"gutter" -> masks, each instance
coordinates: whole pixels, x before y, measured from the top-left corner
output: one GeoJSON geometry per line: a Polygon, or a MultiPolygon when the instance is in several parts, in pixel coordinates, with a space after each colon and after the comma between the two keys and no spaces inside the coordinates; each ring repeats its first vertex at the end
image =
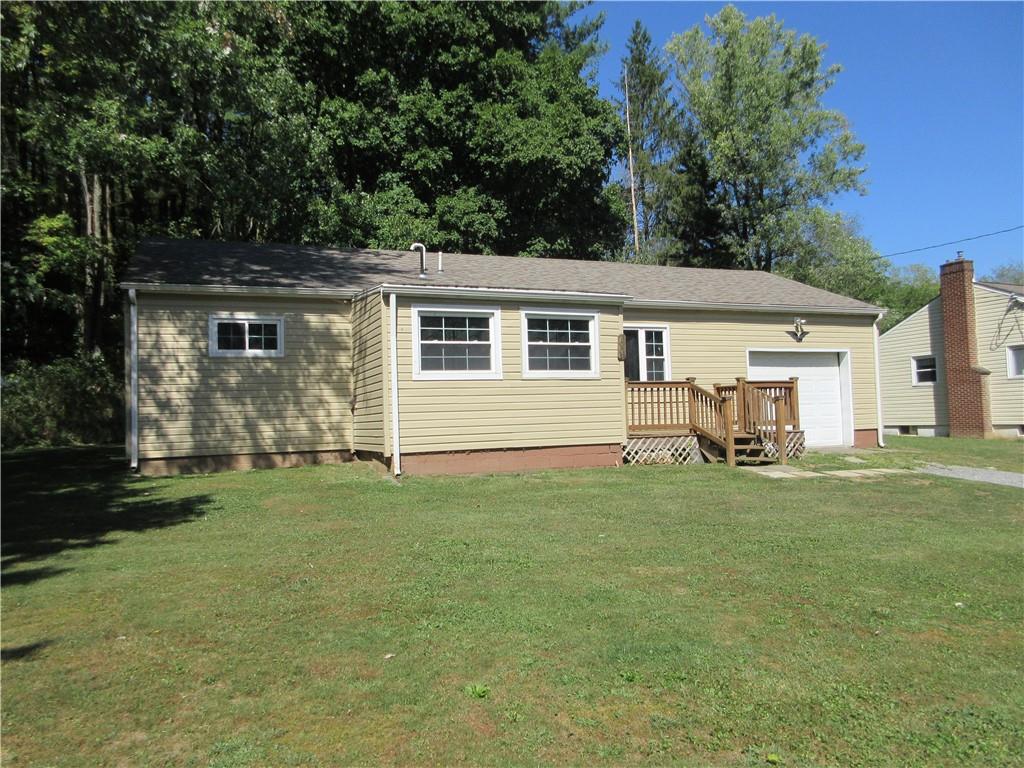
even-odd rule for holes
{"type": "Polygon", "coordinates": [[[241,294],[253,296],[291,296],[337,298],[351,299],[361,295],[362,291],[355,289],[342,289],[287,287],[260,287],[229,285],[224,286],[185,284],[124,282],[119,285],[122,289],[161,293],[210,294],[241,294]]]}
{"type": "Polygon", "coordinates": [[[548,300],[557,299],[564,302],[596,304],[600,303],[620,305],[632,297],[625,294],[619,294],[533,289],[440,286],[397,284],[383,284],[367,291],[382,290],[390,293],[416,297],[448,297],[469,299],[494,296],[512,299],[539,300],[548,300]]]}
{"type": "Polygon", "coordinates": [[[137,471],[139,466],[139,435],[138,412],[139,403],[138,388],[138,311],[137,298],[135,289],[128,289],[129,311],[129,360],[130,372],[129,401],[130,467],[132,471],[137,471]]]}
{"type": "Polygon", "coordinates": [[[877,438],[880,447],[885,447],[883,418],[882,409],[882,398],[880,378],[879,325],[884,313],[879,313],[876,318],[873,325],[873,343],[875,374],[876,400],[877,438]]]}
{"type": "Polygon", "coordinates": [[[391,291],[388,295],[389,311],[389,350],[390,372],[391,424],[392,459],[392,466],[393,474],[397,477],[401,475],[400,429],[399,412],[398,362],[397,341],[397,294],[391,291]]]}
{"type": "Polygon", "coordinates": [[[877,316],[881,310],[877,307],[870,306],[860,307],[840,307],[789,305],[761,305],[738,303],[691,302],[687,301],[630,299],[624,302],[625,306],[631,308],[656,309],[690,309],[727,310],[770,313],[789,312],[808,314],[855,315],[877,316]]]}

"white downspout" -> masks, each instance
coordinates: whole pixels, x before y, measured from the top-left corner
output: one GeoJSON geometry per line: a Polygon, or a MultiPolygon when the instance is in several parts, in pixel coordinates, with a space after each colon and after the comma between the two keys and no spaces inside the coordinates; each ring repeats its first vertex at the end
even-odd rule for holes
{"type": "Polygon", "coordinates": [[[138,310],[136,289],[129,289],[129,353],[130,375],[129,407],[130,427],[130,467],[133,471],[137,471],[139,466],[139,437],[138,414],[139,403],[138,390],[138,310]]]}
{"type": "Polygon", "coordinates": [[[400,449],[398,380],[397,319],[397,296],[394,292],[388,294],[389,306],[389,339],[391,422],[392,458],[392,469],[395,476],[401,476],[401,454],[400,449]]]}
{"type": "Polygon", "coordinates": [[[882,318],[882,314],[879,314],[876,318],[873,325],[873,337],[875,372],[876,402],[877,434],[878,444],[881,447],[885,447],[884,432],[880,370],[879,333],[879,323],[882,318]]]}

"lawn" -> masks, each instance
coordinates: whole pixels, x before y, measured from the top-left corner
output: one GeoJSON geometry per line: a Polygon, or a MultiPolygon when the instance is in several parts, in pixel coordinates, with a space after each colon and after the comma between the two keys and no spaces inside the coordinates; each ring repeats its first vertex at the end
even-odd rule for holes
{"type": "Polygon", "coordinates": [[[875,482],[833,479],[773,480],[725,467],[647,467],[474,478],[408,478],[397,484],[362,464],[159,479],[129,478],[112,448],[9,454],[3,463],[3,765],[214,766],[432,764],[1019,765],[1024,751],[1023,493],[1016,489],[920,475],[899,475],[875,482]]]}

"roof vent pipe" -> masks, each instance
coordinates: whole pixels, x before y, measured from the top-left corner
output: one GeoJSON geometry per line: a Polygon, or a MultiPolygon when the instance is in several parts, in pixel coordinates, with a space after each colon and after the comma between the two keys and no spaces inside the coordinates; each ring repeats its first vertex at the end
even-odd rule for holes
{"type": "Polygon", "coordinates": [[[443,252],[439,251],[438,254],[438,266],[437,271],[442,274],[444,270],[443,267],[443,252]]]}
{"type": "Polygon", "coordinates": [[[426,256],[426,247],[422,243],[414,242],[410,247],[411,252],[420,249],[420,272],[419,277],[424,278],[427,276],[426,256]]]}

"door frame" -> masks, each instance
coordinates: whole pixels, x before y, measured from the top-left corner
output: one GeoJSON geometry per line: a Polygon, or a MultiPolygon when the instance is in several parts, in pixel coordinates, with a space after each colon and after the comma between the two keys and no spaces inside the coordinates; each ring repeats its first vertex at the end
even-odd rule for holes
{"type": "Polygon", "coordinates": [[[665,381],[672,381],[672,375],[670,326],[665,323],[623,322],[623,333],[632,330],[645,333],[643,338],[638,340],[641,381],[648,381],[647,374],[646,354],[644,354],[646,339],[646,331],[655,330],[663,332],[663,342],[665,353],[665,381]]]}
{"type": "Polygon", "coordinates": [[[854,446],[854,420],[852,366],[852,354],[848,348],[820,348],[804,349],[782,348],[766,348],[757,347],[746,349],[746,366],[748,379],[750,377],[751,361],[751,353],[757,353],[822,354],[838,354],[839,376],[842,416],[842,437],[844,446],[854,446]]]}

